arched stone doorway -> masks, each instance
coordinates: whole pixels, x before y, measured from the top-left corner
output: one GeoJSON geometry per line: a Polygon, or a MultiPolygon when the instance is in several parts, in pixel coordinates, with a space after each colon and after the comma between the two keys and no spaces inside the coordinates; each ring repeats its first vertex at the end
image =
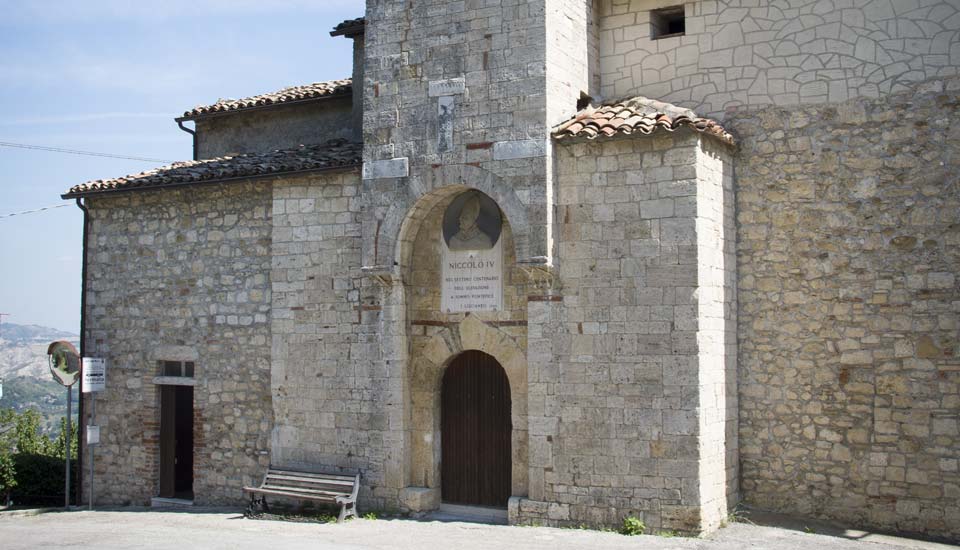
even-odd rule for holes
{"type": "Polygon", "coordinates": [[[447,503],[505,507],[511,494],[512,432],[510,384],[505,371],[494,357],[477,350],[468,350],[455,357],[444,373],[441,392],[441,486],[442,500],[447,503]]]}
{"type": "MultiPolygon", "coordinates": [[[[395,372],[402,372],[401,387],[404,405],[403,421],[406,429],[403,445],[403,460],[396,463],[403,468],[405,485],[400,494],[401,509],[413,511],[435,510],[442,501],[443,434],[441,429],[443,380],[452,363],[467,351],[484,352],[505,373],[510,397],[508,432],[510,439],[506,452],[508,473],[500,477],[509,483],[508,498],[528,495],[527,370],[526,359],[528,278],[517,260],[517,245],[508,209],[500,208],[502,252],[502,308],[481,311],[452,311],[443,306],[441,287],[443,280],[443,246],[451,246],[445,239],[445,215],[463,193],[478,196],[483,191],[456,184],[435,190],[422,197],[405,217],[395,241],[397,263],[376,272],[379,282],[384,285],[383,310],[384,333],[390,336],[385,355],[395,372]]],[[[487,195],[498,208],[501,203],[487,195]]],[[[504,507],[506,499],[494,505],[504,507]]]]}

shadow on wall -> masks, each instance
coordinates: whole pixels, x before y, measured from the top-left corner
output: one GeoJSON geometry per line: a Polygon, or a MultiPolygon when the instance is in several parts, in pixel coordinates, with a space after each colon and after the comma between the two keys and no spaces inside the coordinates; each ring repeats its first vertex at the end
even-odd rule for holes
{"type": "Polygon", "coordinates": [[[772,527],[811,534],[824,535],[853,540],[877,543],[894,544],[906,548],[927,549],[931,550],[943,548],[940,543],[955,545],[960,541],[939,537],[932,537],[917,533],[864,531],[832,521],[790,515],[754,509],[742,505],[732,515],[735,522],[768,527],[772,527]]]}

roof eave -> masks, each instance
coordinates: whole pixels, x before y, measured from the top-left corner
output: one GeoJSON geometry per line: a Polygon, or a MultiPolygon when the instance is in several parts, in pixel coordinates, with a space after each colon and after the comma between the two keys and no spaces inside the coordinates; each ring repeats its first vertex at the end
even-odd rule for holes
{"type": "Polygon", "coordinates": [[[336,28],[329,33],[331,37],[344,36],[348,38],[353,38],[359,35],[365,34],[365,21],[363,22],[343,27],[341,28],[336,28]]]}
{"type": "MultiPolygon", "coordinates": [[[[640,131],[628,132],[621,132],[619,131],[612,135],[598,134],[591,137],[587,135],[573,135],[560,133],[562,131],[554,131],[551,136],[554,141],[560,143],[593,143],[603,140],[654,137],[664,132],[672,134],[681,133],[689,133],[697,136],[711,138],[716,142],[734,150],[738,149],[738,143],[735,137],[731,136],[729,140],[715,134],[701,131],[686,125],[673,129],[669,129],[661,127],[650,133],[645,133],[640,131]]],[[[567,123],[560,125],[564,127],[567,123]]]]}
{"type": "Polygon", "coordinates": [[[352,99],[352,91],[348,91],[314,97],[288,101],[270,103],[266,104],[205,113],[193,115],[184,115],[174,119],[175,122],[194,121],[256,111],[278,108],[288,106],[295,106],[328,100],[348,98],[352,99]]]}
{"type": "Polygon", "coordinates": [[[163,184],[138,187],[125,187],[100,190],[93,190],[81,192],[70,192],[60,195],[65,200],[95,196],[142,191],[158,190],[179,187],[193,186],[218,183],[229,183],[239,181],[251,181],[308,174],[358,170],[363,165],[360,163],[327,167],[304,169],[243,176],[196,181],[174,182],[163,184]]]}

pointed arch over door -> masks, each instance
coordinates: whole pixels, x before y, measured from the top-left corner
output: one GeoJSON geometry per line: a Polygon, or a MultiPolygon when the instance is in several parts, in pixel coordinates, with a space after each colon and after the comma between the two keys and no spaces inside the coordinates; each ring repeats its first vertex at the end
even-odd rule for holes
{"type": "Polygon", "coordinates": [[[476,350],[468,350],[453,359],[443,375],[441,395],[441,495],[444,502],[475,505],[505,507],[511,494],[512,446],[511,400],[509,381],[504,370],[494,357],[476,350]]]}

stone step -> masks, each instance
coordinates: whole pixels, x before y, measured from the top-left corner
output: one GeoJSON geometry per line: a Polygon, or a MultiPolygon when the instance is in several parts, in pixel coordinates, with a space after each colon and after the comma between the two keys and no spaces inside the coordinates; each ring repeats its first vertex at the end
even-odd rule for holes
{"type": "Polygon", "coordinates": [[[449,522],[456,521],[491,524],[504,525],[508,524],[507,508],[500,508],[442,503],[439,509],[426,515],[424,518],[429,521],[440,521],[449,522]]]}
{"type": "Polygon", "coordinates": [[[191,507],[194,505],[192,500],[160,497],[153,497],[151,500],[151,508],[168,508],[191,507]]]}

